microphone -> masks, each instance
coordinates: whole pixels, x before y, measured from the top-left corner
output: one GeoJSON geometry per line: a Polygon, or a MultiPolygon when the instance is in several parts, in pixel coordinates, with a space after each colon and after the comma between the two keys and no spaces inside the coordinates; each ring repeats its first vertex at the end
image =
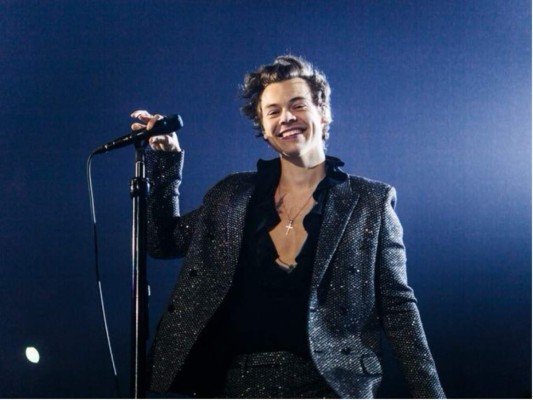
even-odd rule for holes
{"type": "Polygon", "coordinates": [[[178,130],[183,127],[183,123],[182,118],[178,115],[169,115],[157,121],[151,129],[147,130],[144,128],[133,130],[131,132],[97,148],[92,154],[100,154],[143,140],[148,139],[153,136],[167,134],[178,130]]]}

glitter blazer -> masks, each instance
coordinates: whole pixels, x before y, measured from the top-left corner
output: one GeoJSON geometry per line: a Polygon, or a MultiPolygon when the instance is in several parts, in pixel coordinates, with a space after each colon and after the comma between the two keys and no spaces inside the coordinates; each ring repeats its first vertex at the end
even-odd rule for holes
{"type": "MultiPolygon", "coordinates": [[[[309,294],[308,321],[308,340],[312,358],[318,370],[341,398],[374,398],[382,378],[380,331],[384,331],[399,362],[413,397],[422,398],[445,398],[427,342],[412,289],[407,285],[406,262],[401,225],[394,211],[395,191],[391,186],[351,175],[346,181],[331,188],[326,201],[309,294]]],[[[168,392],[196,340],[229,291],[240,256],[247,207],[255,187],[255,172],[236,173],[225,178],[208,191],[201,207],[180,217],[178,197],[184,153],[147,152],[148,177],[151,188],[148,200],[148,250],[151,256],[159,258],[185,257],[180,275],[165,312],[160,321],[150,354],[148,377],[150,389],[157,392],[168,392]]]]}

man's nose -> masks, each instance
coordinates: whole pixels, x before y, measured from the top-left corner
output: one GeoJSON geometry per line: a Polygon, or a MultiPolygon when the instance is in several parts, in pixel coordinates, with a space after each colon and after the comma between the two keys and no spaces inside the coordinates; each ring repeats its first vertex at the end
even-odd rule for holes
{"type": "Polygon", "coordinates": [[[287,123],[296,120],[296,119],[295,115],[289,110],[287,109],[283,111],[282,112],[281,120],[283,123],[287,123]]]}

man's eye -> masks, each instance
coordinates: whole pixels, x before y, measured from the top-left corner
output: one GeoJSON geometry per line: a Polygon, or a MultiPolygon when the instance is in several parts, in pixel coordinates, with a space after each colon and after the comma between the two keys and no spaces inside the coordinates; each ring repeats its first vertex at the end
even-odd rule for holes
{"type": "Polygon", "coordinates": [[[270,116],[274,116],[278,114],[280,112],[277,110],[272,110],[268,112],[267,115],[270,116]]]}
{"type": "Polygon", "coordinates": [[[295,103],[294,108],[298,110],[305,109],[306,107],[307,106],[303,103],[299,103],[297,104],[296,105],[295,103]]]}

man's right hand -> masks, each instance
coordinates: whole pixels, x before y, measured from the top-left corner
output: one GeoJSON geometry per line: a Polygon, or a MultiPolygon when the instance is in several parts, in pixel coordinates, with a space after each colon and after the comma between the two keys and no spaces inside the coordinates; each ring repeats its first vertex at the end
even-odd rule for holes
{"type": "MultiPolygon", "coordinates": [[[[173,133],[162,135],[156,135],[149,138],[149,144],[152,149],[157,150],[175,152],[180,152],[181,150],[176,132],[171,132],[173,133]]],[[[164,117],[159,114],[151,114],[145,110],[136,110],[131,114],[131,118],[141,119],[142,123],[136,122],[131,125],[131,129],[134,130],[146,128],[148,131],[152,128],[156,122],[164,117]]]]}

